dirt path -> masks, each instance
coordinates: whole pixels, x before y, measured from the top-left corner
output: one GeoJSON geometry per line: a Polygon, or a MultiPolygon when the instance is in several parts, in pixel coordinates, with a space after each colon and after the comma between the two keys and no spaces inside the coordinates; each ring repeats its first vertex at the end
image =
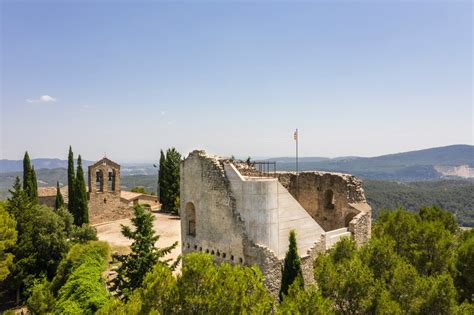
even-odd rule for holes
{"type": "MultiPolygon", "coordinates": [[[[154,223],[154,229],[160,238],[156,244],[157,247],[163,247],[172,245],[176,241],[178,241],[178,246],[165,258],[171,258],[175,259],[181,252],[181,230],[179,217],[160,213],[154,213],[155,218],[154,223]]],[[[99,240],[106,241],[111,245],[112,252],[116,251],[120,253],[127,253],[131,250],[129,248],[131,241],[125,238],[121,233],[121,224],[131,226],[131,222],[129,218],[100,224],[94,226],[96,227],[99,240]]]]}

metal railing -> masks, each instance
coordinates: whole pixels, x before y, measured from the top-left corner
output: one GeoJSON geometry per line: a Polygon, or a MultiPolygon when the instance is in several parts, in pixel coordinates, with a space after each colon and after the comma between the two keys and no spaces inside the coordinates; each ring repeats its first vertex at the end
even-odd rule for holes
{"type": "Polygon", "coordinates": [[[276,162],[274,161],[254,161],[256,162],[252,162],[252,164],[258,172],[260,177],[276,177],[276,162]]]}

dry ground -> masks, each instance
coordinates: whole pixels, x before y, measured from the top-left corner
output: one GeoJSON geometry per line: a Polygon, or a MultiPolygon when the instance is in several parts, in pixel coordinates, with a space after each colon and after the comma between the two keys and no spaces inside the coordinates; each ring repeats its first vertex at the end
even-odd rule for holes
{"type": "MultiPolygon", "coordinates": [[[[172,245],[176,241],[178,241],[178,246],[165,258],[171,258],[175,259],[181,252],[181,234],[180,221],[179,217],[161,213],[152,213],[155,217],[154,224],[155,233],[161,236],[156,245],[159,248],[172,245]]],[[[127,253],[130,251],[129,247],[132,241],[124,237],[121,233],[121,224],[131,226],[131,222],[129,218],[115,221],[98,224],[94,226],[97,230],[97,235],[99,240],[106,241],[111,245],[112,252],[118,252],[122,254],[127,253]]]]}

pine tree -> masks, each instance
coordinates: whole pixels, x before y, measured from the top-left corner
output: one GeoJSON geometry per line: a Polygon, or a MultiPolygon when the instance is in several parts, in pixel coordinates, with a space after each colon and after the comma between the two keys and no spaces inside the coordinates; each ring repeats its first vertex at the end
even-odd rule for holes
{"type": "Polygon", "coordinates": [[[86,188],[83,169],[82,168],[82,160],[80,154],[78,157],[78,163],[75,182],[74,197],[75,195],[75,212],[74,219],[76,225],[80,226],[85,223],[89,223],[88,208],[88,204],[86,188]]]}
{"type": "Polygon", "coordinates": [[[19,177],[17,176],[14,183],[13,187],[9,191],[11,196],[8,199],[7,208],[6,206],[7,211],[11,214],[16,218],[18,218],[24,210],[29,208],[31,205],[31,201],[30,199],[22,188],[21,182],[19,177]]]}
{"type": "Polygon", "coordinates": [[[69,147],[68,160],[68,167],[67,171],[68,175],[68,209],[71,214],[75,217],[76,217],[75,212],[75,194],[74,196],[75,188],[75,174],[74,161],[74,157],[71,146],[69,147]]]}
{"type": "Polygon", "coordinates": [[[301,287],[304,287],[301,265],[301,261],[298,253],[296,239],[296,235],[294,230],[291,230],[289,237],[289,248],[284,260],[284,265],[282,269],[282,279],[280,291],[279,293],[280,301],[282,301],[284,296],[288,294],[288,288],[292,285],[294,281],[298,281],[301,287]]]}
{"type": "MultiPolygon", "coordinates": [[[[155,244],[158,240],[160,236],[155,234],[153,224],[154,216],[149,212],[145,211],[141,205],[134,206],[134,217],[132,220],[133,230],[128,226],[122,225],[122,234],[127,238],[133,240],[131,247],[131,253],[127,255],[114,255],[114,259],[121,263],[117,270],[117,276],[113,281],[113,288],[117,291],[119,296],[127,300],[133,290],[140,287],[146,274],[153,269],[153,266],[159,262],[166,265],[170,263],[172,259],[161,260],[164,256],[170,253],[177,246],[177,242],[170,246],[162,248],[156,248],[155,244]]],[[[179,262],[179,259],[169,266],[173,271],[179,262]]]]}
{"type": "Polygon", "coordinates": [[[55,203],[55,209],[57,210],[63,207],[64,207],[64,200],[62,195],[60,191],[59,182],[57,182],[57,189],[55,203]]]}

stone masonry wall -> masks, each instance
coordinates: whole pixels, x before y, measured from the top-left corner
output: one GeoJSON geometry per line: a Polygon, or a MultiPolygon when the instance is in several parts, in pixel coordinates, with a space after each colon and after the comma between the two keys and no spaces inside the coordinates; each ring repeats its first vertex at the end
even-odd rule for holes
{"type": "Polygon", "coordinates": [[[245,263],[244,245],[245,233],[243,225],[235,210],[235,202],[230,191],[229,184],[225,176],[223,167],[218,160],[208,156],[202,151],[194,151],[181,164],[180,202],[182,248],[183,254],[196,251],[212,254],[218,260],[233,263],[245,263]],[[195,236],[189,234],[189,224],[187,208],[191,202],[194,206],[195,212],[195,236]]]}
{"type": "Polygon", "coordinates": [[[280,181],[315,220],[327,231],[349,226],[349,222],[360,212],[352,207],[349,203],[366,203],[364,194],[360,181],[353,176],[345,174],[318,172],[303,172],[298,175],[294,173],[279,173],[278,177],[280,181]],[[332,193],[332,206],[328,207],[327,195],[332,193]]]}

